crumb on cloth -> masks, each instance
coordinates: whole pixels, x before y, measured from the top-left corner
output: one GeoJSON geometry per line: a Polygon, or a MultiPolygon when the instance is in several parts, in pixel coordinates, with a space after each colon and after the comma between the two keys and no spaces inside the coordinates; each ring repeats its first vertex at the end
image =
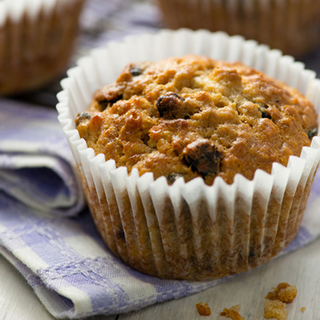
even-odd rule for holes
{"type": "Polygon", "coordinates": [[[210,306],[209,308],[207,303],[206,302],[203,306],[202,302],[198,302],[200,303],[196,304],[197,309],[199,314],[202,316],[209,316],[211,315],[211,311],[210,306]]]}

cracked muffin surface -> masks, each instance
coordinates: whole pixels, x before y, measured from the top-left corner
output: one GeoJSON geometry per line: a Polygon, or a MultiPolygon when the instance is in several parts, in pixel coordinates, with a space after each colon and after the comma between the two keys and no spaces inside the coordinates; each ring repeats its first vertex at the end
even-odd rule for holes
{"type": "Polygon", "coordinates": [[[211,185],[216,177],[220,176],[228,183],[232,183],[235,175],[239,173],[251,180],[256,170],[261,169],[270,173],[273,161],[286,165],[290,155],[299,156],[303,146],[309,146],[311,138],[318,133],[317,115],[312,104],[296,90],[268,77],[262,73],[240,63],[230,63],[222,61],[215,61],[207,57],[191,55],[177,58],[169,58],[156,62],[140,62],[128,64],[122,72],[115,83],[104,86],[95,93],[93,101],[86,112],[80,113],[75,120],[80,136],[86,140],[88,147],[93,148],[96,154],[103,153],[106,159],[114,159],[117,166],[126,166],[129,172],[134,168],[138,169],[140,176],[146,172],[152,172],[155,179],[164,175],[170,184],[182,176],[186,182],[196,177],[202,177],[207,185],[211,185]]]}

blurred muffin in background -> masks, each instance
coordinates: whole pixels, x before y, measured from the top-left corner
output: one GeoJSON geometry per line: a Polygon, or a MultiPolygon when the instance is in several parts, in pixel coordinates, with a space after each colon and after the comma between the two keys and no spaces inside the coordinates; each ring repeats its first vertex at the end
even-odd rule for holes
{"type": "Polygon", "coordinates": [[[201,29],[207,29],[213,31],[221,30],[233,35],[239,34],[248,39],[254,39],[261,43],[267,44],[272,48],[280,49],[283,53],[292,55],[296,57],[300,57],[311,52],[319,46],[320,36],[320,1],[316,0],[155,0],[161,9],[164,22],[170,28],[175,29],[183,27],[190,28],[194,30],[201,29]]]}
{"type": "Polygon", "coordinates": [[[66,67],[72,52],[74,41],[77,31],[79,17],[85,0],[2,0],[0,6],[0,95],[12,95],[21,93],[38,88],[45,84],[60,74],[66,67]]]}

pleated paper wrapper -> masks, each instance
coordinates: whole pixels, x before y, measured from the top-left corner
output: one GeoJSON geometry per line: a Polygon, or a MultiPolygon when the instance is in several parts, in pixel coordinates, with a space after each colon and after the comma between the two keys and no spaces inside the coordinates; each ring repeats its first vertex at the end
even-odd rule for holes
{"type": "Polygon", "coordinates": [[[86,110],[90,104],[94,91],[106,84],[114,82],[127,63],[137,61],[157,61],[163,58],[193,53],[205,55],[217,60],[240,61],[298,89],[313,102],[318,113],[320,105],[320,81],[315,79],[315,73],[305,69],[303,63],[295,62],[291,56],[284,56],[278,51],[237,36],[231,37],[222,32],[214,33],[182,29],[177,31],[163,30],[157,33],[125,38],[122,42],[112,42],[105,48],[94,50],[91,55],[80,59],[77,67],[68,71],[68,77],[62,83],[63,90],[58,95],[59,103],[57,107],[60,121],[77,163],[89,207],[98,229],[110,250],[130,266],[146,274],[171,279],[205,280],[234,274],[251,269],[269,260],[287,246],[297,233],[320,158],[320,137],[314,137],[310,147],[304,147],[300,157],[291,156],[286,168],[278,163],[273,163],[271,175],[258,169],[251,182],[238,173],[230,186],[218,176],[211,187],[206,185],[200,177],[185,183],[181,177],[171,186],[164,177],[154,180],[151,172],[141,176],[134,170],[128,175],[126,167],[116,168],[114,160],[105,161],[104,155],[95,153],[79,135],[75,127],[74,120],[78,113],[86,110]]]}

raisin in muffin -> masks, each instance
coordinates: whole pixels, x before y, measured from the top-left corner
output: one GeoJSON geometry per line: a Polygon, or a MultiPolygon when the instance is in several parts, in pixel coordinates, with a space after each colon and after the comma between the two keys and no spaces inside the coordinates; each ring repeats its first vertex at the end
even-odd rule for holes
{"type": "Polygon", "coordinates": [[[59,119],[76,161],[90,210],[98,230],[110,250],[128,265],[146,274],[169,279],[206,280],[247,271],[268,261],[283,250],[292,240],[299,229],[316,170],[320,160],[320,140],[317,134],[317,116],[320,106],[320,86],[313,73],[279,53],[237,37],[230,37],[226,34],[187,30],[175,31],[165,30],[155,34],[133,37],[120,43],[114,43],[96,51],[81,61],[62,83],[64,89],[58,96],[59,119]],[[288,83],[306,95],[311,103],[294,89],[265,75],[260,72],[265,71],[273,78],[288,83]],[[223,62],[219,60],[238,60],[245,64],[223,62]],[[133,63],[129,61],[159,61],[133,63]]]}
{"type": "Polygon", "coordinates": [[[152,172],[155,179],[165,175],[169,183],[173,183],[178,177],[183,177],[186,182],[201,176],[208,185],[212,185],[216,177],[220,175],[228,184],[232,183],[235,175],[239,173],[251,180],[257,168],[271,173],[272,163],[277,162],[286,165],[290,155],[299,156],[303,146],[309,146],[311,138],[317,133],[317,117],[313,105],[296,90],[269,78],[261,73],[240,63],[230,63],[212,60],[201,56],[190,55],[179,58],[170,58],[154,63],[148,62],[128,64],[115,83],[104,87],[95,93],[94,100],[88,111],[79,114],[76,120],[77,128],[81,137],[87,141],[88,146],[94,149],[96,154],[103,153],[107,160],[114,159],[117,166],[126,166],[129,173],[135,167],[142,174],[152,172]]]}

